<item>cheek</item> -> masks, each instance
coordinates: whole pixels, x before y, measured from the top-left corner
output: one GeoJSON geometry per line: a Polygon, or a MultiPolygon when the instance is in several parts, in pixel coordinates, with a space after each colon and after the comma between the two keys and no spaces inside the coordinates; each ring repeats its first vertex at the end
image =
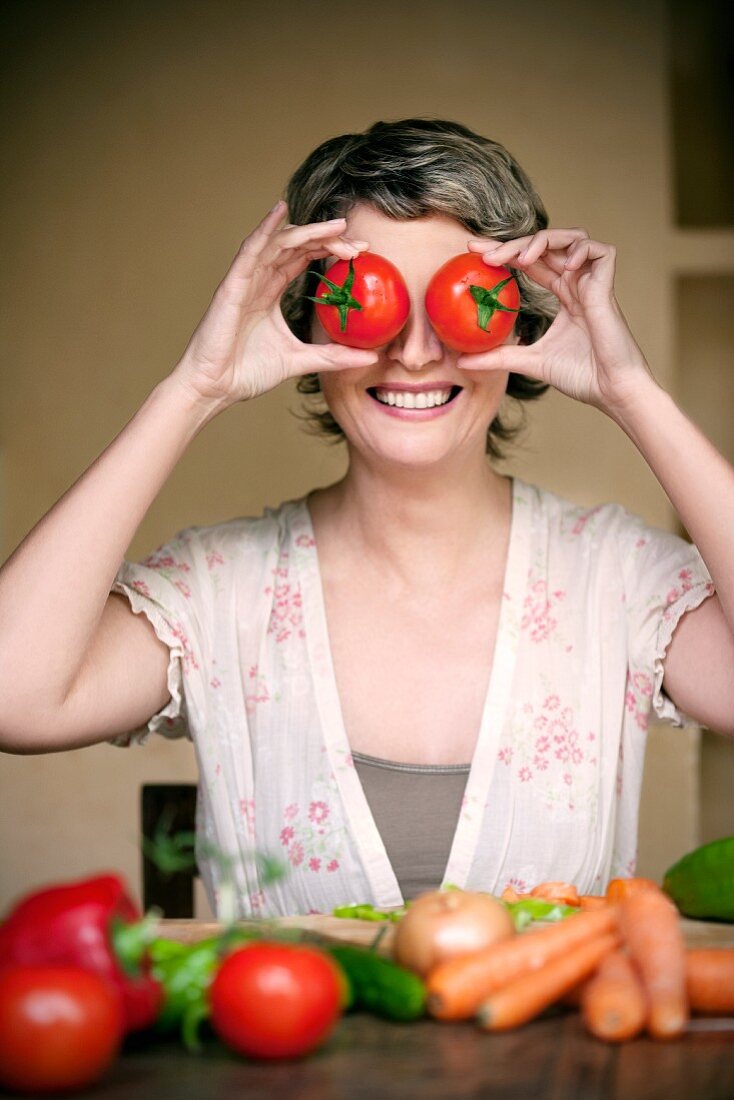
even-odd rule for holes
{"type": "Polygon", "coordinates": [[[345,397],[345,375],[349,372],[339,371],[320,372],[318,376],[322,396],[328,407],[332,410],[336,407],[343,404],[345,397]]]}
{"type": "Polygon", "coordinates": [[[466,377],[471,381],[473,390],[477,396],[488,401],[495,400],[505,394],[509,377],[509,373],[505,371],[497,372],[464,371],[466,377]]]}

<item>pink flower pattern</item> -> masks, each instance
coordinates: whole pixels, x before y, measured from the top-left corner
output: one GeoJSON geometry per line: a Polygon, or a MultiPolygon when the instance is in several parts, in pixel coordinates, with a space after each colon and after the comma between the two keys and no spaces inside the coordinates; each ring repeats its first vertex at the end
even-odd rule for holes
{"type": "Polygon", "coordinates": [[[498,759],[510,769],[521,786],[540,786],[540,792],[553,806],[564,805],[572,813],[579,804],[579,799],[587,801],[591,798],[597,759],[594,750],[595,734],[589,731],[585,736],[585,742],[576,724],[573,709],[565,704],[556,691],[546,695],[538,706],[526,701],[516,706],[513,720],[509,726],[511,741],[505,739],[498,752],[498,759]]]}
{"type": "Polygon", "coordinates": [[[325,802],[319,800],[310,802],[308,814],[309,820],[317,824],[323,824],[329,816],[329,809],[325,802]]]}
{"type": "Polygon", "coordinates": [[[250,668],[248,672],[248,689],[245,695],[245,708],[248,715],[254,714],[257,706],[270,701],[270,693],[264,677],[260,675],[258,666],[256,665],[250,668]]]}
{"type": "Polygon", "coordinates": [[[253,798],[240,800],[240,809],[245,825],[246,831],[249,836],[254,837],[255,833],[255,802],[253,798]]]}
{"type": "Polygon", "coordinates": [[[304,849],[302,844],[298,841],[294,841],[288,849],[288,858],[292,866],[296,867],[300,866],[304,858],[304,849]]]}
{"type": "MultiPolygon", "coordinates": [[[[597,787],[602,790],[597,763],[610,754],[609,735],[603,717],[597,722],[585,703],[582,661],[565,661],[582,636],[576,620],[587,621],[585,607],[599,592],[582,590],[577,582],[588,574],[566,568],[599,547],[600,555],[608,550],[606,513],[601,508],[557,510],[553,503],[545,514],[560,525],[550,558],[533,534],[526,587],[518,593],[514,584],[503,593],[504,641],[517,647],[517,669],[496,748],[495,785],[516,809],[539,806],[538,815],[552,810],[551,824],[582,832],[584,811],[592,818],[597,787]]],[[[255,802],[234,761],[243,743],[241,731],[227,725],[218,755],[209,751],[220,722],[224,729],[222,676],[233,699],[238,696],[232,654],[213,649],[223,671],[205,664],[197,642],[199,601],[219,597],[223,604],[239,582],[234,573],[242,560],[229,541],[217,544],[209,536],[195,559],[191,555],[192,536],[160,548],[143,563],[169,583],[156,585],[156,578],[134,576],[130,566],[126,583],[142,596],[164,604],[167,592],[183,618],[166,617],[181,650],[184,673],[201,672],[197,684],[212,702],[214,731],[195,729],[207,751],[207,782],[235,774],[243,797],[230,795],[241,835],[255,839],[255,802]]],[[[313,575],[315,542],[302,522],[289,532],[286,524],[275,569],[247,598],[265,600],[266,636],[242,647],[239,674],[254,741],[264,743],[276,702],[300,690],[310,706],[313,675],[329,674],[328,645],[323,637],[307,638],[300,578],[313,575]]],[[[259,812],[272,822],[273,838],[295,881],[313,884],[313,903],[328,912],[323,899],[351,884],[353,852],[348,843],[350,825],[330,765],[340,776],[354,765],[346,746],[322,747],[324,766],[309,764],[310,772],[293,783],[275,783],[259,812]]],[[[702,591],[701,567],[681,552],[675,569],[661,567],[666,554],[656,555],[657,541],[644,526],[620,527],[620,557],[625,563],[626,592],[618,588],[598,598],[612,611],[612,625],[652,614],[671,620],[678,612],[672,606],[693,588],[702,591]]],[[[636,652],[627,673],[622,703],[622,734],[616,754],[616,791],[619,798],[634,764],[623,753],[635,754],[634,732],[647,730],[654,688],[652,664],[636,652]]],[[[530,867],[536,854],[523,851],[514,831],[508,839],[508,862],[499,879],[523,892],[534,884],[530,867]]],[[[283,904],[245,880],[240,896],[243,909],[269,916],[269,907],[283,904]]],[[[474,786],[462,801],[461,815],[482,818],[493,796],[474,786]]],[[[612,860],[615,873],[635,873],[630,836],[620,836],[612,860]]],[[[246,544],[246,555],[261,552],[254,538],[246,544]]],[[[172,728],[179,719],[161,719],[161,728],[172,728]]]]}
{"type": "Polygon", "coordinates": [[[632,715],[636,725],[642,732],[647,730],[649,722],[653,689],[653,681],[649,674],[640,670],[628,669],[627,680],[625,690],[625,710],[632,715]]]}
{"type": "Polygon", "coordinates": [[[528,591],[523,603],[523,613],[520,624],[520,629],[527,631],[532,642],[539,643],[545,640],[551,635],[558,625],[557,612],[557,605],[565,599],[566,593],[562,588],[549,592],[546,580],[541,578],[529,583],[528,591]]]}
{"type": "Polygon", "coordinates": [[[172,633],[183,649],[182,668],[185,675],[190,673],[199,669],[199,664],[195,655],[185,628],[183,623],[177,620],[171,624],[172,633]]]}
{"type": "Polygon", "coordinates": [[[300,588],[297,582],[291,579],[289,569],[289,555],[287,550],[283,550],[277,566],[273,571],[274,583],[265,588],[264,594],[272,598],[271,611],[267,634],[275,636],[276,643],[281,644],[293,637],[305,640],[305,633],[302,609],[302,598],[300,588]]]}
{"type": "Polygon", "coordinates": [[[303,812],[299,803],[290,801],[283,809],[282,818],[285,823],[280,831],[280,843],[286,850],[286,856],[291,866],[312,873],[334,872],[339,868],[345,825],[333,814],[330,801],[337,790],[334,774],[328,773],[328,781],[323,773],[314,784],[314,793],[319,792],[319,797],[310,798],[303,812]]]}
{"type": "Polygon", "coordinates": [[[582,534],[590,520],[600,511],[602,506],[596,506],[581,512],[570,530],[570,535],[575,538],[582,534]]]}

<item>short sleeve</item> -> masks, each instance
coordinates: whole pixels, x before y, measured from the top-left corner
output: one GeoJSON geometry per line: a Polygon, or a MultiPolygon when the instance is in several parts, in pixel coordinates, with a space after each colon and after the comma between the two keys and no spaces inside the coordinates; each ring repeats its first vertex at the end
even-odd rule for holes
{"type": "Polygon", "coordinates": [[[191,698],[195,691],[196,678],[203,662],[205,608],[201,580],[201,555],[197,528],[187,528],[138,564],[124,560],[110,589],[127,597],[133,613],[145,615],[152,625],[158,638],[168,646],[170,652],[167,673],[167,682],[170,695],[168,702],[139,729],[110,738],[107,743],[120,747],[145,743],[151,731],[168,738],[193,738],[190,719],[191,698]]]}
{"type": "Polygon", "coordinates": [[[625,583],[625,599],[628,619],[631,687],[650,696],[651,708],[657,716],[679,726],[695,724],[694,720],[679,710],[663,690],[664,660],[669,645],[679,621],[685,613],[696,608],[715,591],[710,574],[697,548],[680,536],[649,526],[640,518],[621,510],[620,550],[625,583]]]}

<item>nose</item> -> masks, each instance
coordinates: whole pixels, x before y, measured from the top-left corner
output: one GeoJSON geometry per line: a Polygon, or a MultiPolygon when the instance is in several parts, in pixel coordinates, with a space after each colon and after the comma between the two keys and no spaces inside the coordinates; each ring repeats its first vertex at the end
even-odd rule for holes
{"type": "Polygon", "coordinates": [[[408,370],[417,371],[425,368],[428,364],[441,361],[444,354],[444,346],[430,323],[422,301],[418,305],[413,301],[407,321],[401,330],[387,348],[387,357],[408,370]]]}

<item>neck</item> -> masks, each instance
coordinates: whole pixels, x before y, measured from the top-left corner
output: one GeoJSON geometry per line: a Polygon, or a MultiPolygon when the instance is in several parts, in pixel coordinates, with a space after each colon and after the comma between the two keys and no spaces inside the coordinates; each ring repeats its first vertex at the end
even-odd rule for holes
{"type": "Polygon", "coordinates": [[[341,546],[349,546],[365,566],[372,566],[383,579],[391,578],[404,587],[448,582],[463,575],[476,557],[483,558],[494,550],[501,552],[506,543],[511,504],[511,480],[493,470],[484,453],[437,470],[379,470],[351,456],[349,468],[343,480],[312,495],[309,504],[316,527],[322,518],[341,546]]]}

